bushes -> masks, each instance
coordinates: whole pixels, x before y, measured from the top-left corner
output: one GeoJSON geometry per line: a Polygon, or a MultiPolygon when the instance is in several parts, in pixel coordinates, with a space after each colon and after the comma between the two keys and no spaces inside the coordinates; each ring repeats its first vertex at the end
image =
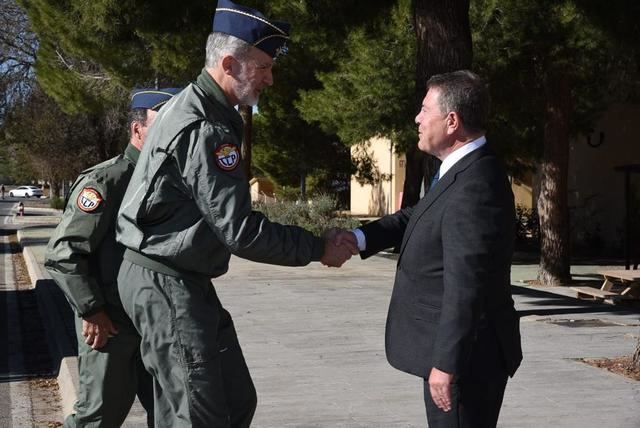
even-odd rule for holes
{"type": "Polygon", "coordinates": [[[258,203],[254,204],[254,209],[263,213],[272,221],[282,224],[295,225],[302,227],[308,230],[318,236],[322,236],[326,230],[333,227],[337,227],[349,229],[360,226],[360,222],[358,220],[345,216],[336,213],[337,202],[332,196],[326,195],[320,195],[307,202],[282,201],[258,203]]]}
{"type": "Polygon", "coordinates": [[[52,197],[50,200],[50,204],[51,208],[58,209],[62,210],[64,208],[65,200],[64,198],[60,197],[52,197]]]}
{"type": "Polygon", "coordinates": [[[516,246],[520,249],[530,249],[538,247],[540,238],[540,231],[537,210],[526,208],[520,205],[516,205],[516,246]]]}

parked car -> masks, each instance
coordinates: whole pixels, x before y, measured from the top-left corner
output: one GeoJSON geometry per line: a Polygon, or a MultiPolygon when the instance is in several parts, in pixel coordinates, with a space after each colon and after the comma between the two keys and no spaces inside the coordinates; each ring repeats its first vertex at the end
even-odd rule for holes
{"type": "Polygon", "coordinates": [[[27,198],[32,197],[43,197],[43,192],[39,187],[35,186],[21,186],[16,188],[9,191],[9,197],[25,197],[27,198]]]}

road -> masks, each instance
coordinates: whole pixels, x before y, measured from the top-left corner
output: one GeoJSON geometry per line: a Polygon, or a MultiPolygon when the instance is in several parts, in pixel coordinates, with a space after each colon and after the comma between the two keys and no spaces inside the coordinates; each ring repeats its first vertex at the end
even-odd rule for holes
{"type": "Polygon", "coordinates": [[[17,207],[18,199],[8,198],[0,201],[0,395],[0,427],[57,426],[49,425],[49,421],[60,420],[57,386],[53,377],[52,365],[38,309],[35,291],[28,279],[16,276],[14,269],[14,262],[20,263],[21,255],[14,258],[15,247],[10,246],[10,237],[15,234],[15,226],[10,222],[17,207]]]}

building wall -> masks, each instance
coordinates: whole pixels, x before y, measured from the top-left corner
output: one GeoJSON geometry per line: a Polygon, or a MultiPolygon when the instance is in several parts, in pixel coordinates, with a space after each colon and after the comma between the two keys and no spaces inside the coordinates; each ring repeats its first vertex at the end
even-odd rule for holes
{"type": "Polygon", "coordinates": [[[253,202],[270,202],[275,200],[274,195],[274,187],[272,182],[268,178],[264,177],[254,177],[249,181],[250,187],[251,198],[253,202]]]}
{"type": "Polygon", "coordinates": [[[515,204],[531,210],[535,206],[533,188],[534,176],[532,172],[528,172],[519,178],[511,178],[512,188],[514,195],[515,204]]]}
{"type": "MultiPolygon", "coordinates": [[[[572,233],[572,238],[576,243],[597,245],[596,234],[602,240],[601,245],[610,250],[619,249],[624,238],[625,205],[624,182],[624,174],[615,170],[619,165],[640,164],[640,143],[634,124],[640,120],[640,106],[616,104],[607,110],[595,126],[591,138],[591,143],[597,146],[600,142],[600,133],[604,137],[599,147],[590,147],[585,136],[580,136],[571,142],[568,179],[568,195],[572,233]]],[[[526,207],[534,207],[539,179],[535,174],[526,175],[520,180],[512,180],[512,186],[516,203],[526,207]]],[[[631,175],[631,181],[635,189],[640,189],[640,174],[631,175]]]]}
{"type": "MultiPolygon", "coordinates": [[[[405,175],[405,157],[390,150],[390,140],[382,138],[374,138],[365,144],[364,148],[373,160],[378,173],[382,175],[391,176],[391,180],[383,180],[374,185],[360,185],[353,176],[351,182],[351,194],[350,198],[352,215],[369,216],[379,216],[395,212],[400,208],[402,191],[405,175]]],[[[359,148],[351,147],[352,158],[357,155],[359,148]]]]}
{"type": "MultiPolygon", "coordinates": [[[[616,104],[610,107],[595,126],[591,139],[592,144],[599,142],[601,131],[604,137],[602,144],[598,147],[590,147],[585,137],[581,137],[572,142],[570,152],[569,183],[569,204],[571,208],[571,222],[575,233],[580,234],[584,230],[592,230],[599,229],[605,244],[611,248],[619,246],[623,239],[625,211],[624,174],[613,169],[618,166],[632,164],[640,164],[640,141],[636,127],[640,118],[640,106],[616,104]]],[[[637,189],[640,184],[640,175],[631,175],[637,189]]]]}

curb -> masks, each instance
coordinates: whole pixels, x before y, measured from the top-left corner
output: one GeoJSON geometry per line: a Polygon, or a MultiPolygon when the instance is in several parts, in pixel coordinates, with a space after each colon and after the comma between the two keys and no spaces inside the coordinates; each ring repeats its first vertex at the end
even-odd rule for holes
{"type": "Polygon", "coordinates": [[[72,413],[77,397],[78,372],[77,363],[77,345],[75,335],[74,316],[64,296],[43,266],[39,264],[29,245],[24,245],[27,240],[21,230],[17,230],[17,238],[22,248],[22,252],[33,287],[36,291],[38,305],[45,329],[49,347],[54,363],[60,361],[57,379],[61,401],[63,418],[72,413]]]}
{"type": "Polygon", "coordinates": [[[52,208],[30,207],[25,207],[25,216],[19,216],[17,207],[13,209],[12,224],[29,225],[36,225],[57,223],[61,217],[62,211],[57,209],[52,208]]]}

